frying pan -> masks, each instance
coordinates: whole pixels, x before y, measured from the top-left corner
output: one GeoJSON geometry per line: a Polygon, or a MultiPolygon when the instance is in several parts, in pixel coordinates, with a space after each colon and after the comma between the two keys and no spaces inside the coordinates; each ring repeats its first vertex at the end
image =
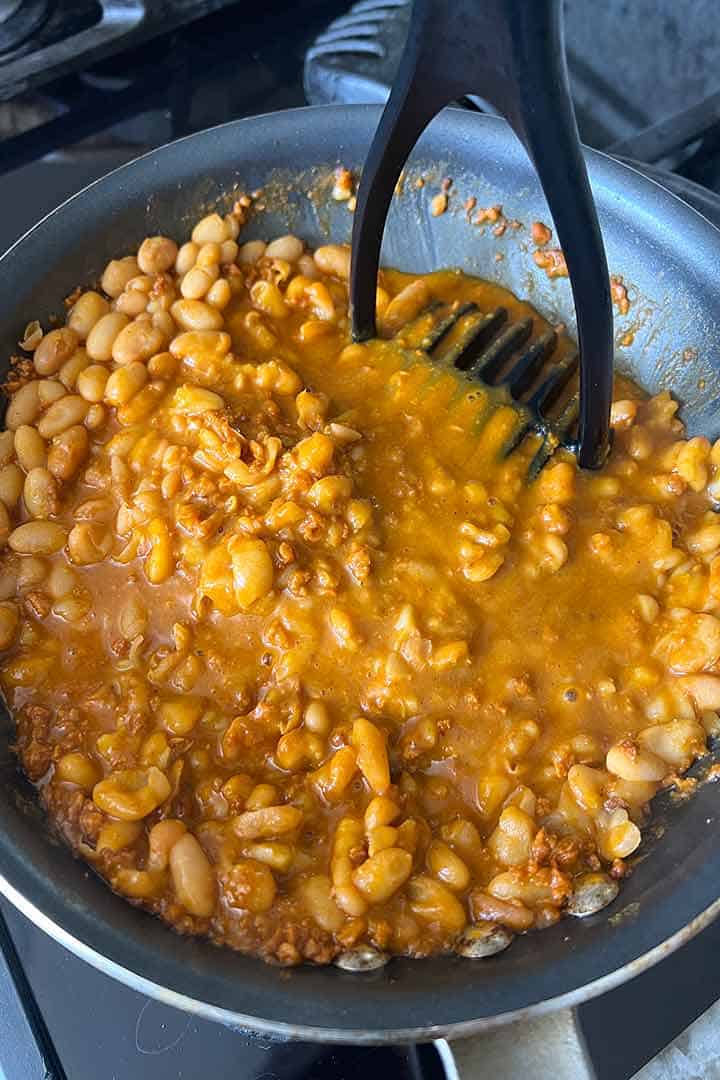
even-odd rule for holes
{"type": "MultiPolygon", "coordinates": [[[[551,929],[518,938],[505,954],[477,961],[446,957],[422,961],[396,959],[379,971],[358,976],[330,968],[277,969],[204,942],[179,938],[158,920],[128,905],[49,835],[31,785],[21,776],[10,748],[14,730],[5,712],[0,719],[0,891],[44,931],[103,971],[166,1003],[227,1024],[296,1038],[365,1043],[420,1040],[467,1034],[594,996],[645,969],[695,934],[720,911],[720,839],[717,830],[719,788],[703,783],[694,798],[674,806],[669,795],[656,800],[655,827],[640,849],[644,854],[614,905],[587,920],[566,919],[551,929]]],[[[147,233],[162,232],[181,237],[199,214],[233,191],[265,187],[267,209],[253,220],[244,238],[296,231],[311,243],[349,238],[351,214],[330,199],[327,177],[337,163],[359,168],[379,117],[375,106],[343,106],[296,110],[240,121],[188,137],[151,153],[88,187],[40,222],[0,260],[0,356],[8,358],[29,318],[47,319],[78,283],[92,283],[110,257],[133,250],[147,233]]],[[[623,274],[632,301],[628,315],[617,320],[618,362],[650,391],[669,386],[682,401],[690,431],[715,436],[720,429],[720,231],[662,187],[602,154],[586,152],[612,273],[623,274]]],[[[450,110],[434,121],[415,150],[402,196],[395,200],[386,231],[384,262],[415,272],[452,265],[497,281],[532,301],[546,316],[573,324],[568,281],[550,281],[532,262],[528,228],[510,229],[500,238],[469,225],[461,204],[472,195],[480,206],[502,204],[507,217],[525,223],[550,220],[531,167],[507,126],[497,119],[450,110]],[[435,219],[429,215],[430,196],[443,176],[453,179],[449,212],[435,219]],[[415,186],[414,174],[426,176],[425,188],[415,186]]]]}

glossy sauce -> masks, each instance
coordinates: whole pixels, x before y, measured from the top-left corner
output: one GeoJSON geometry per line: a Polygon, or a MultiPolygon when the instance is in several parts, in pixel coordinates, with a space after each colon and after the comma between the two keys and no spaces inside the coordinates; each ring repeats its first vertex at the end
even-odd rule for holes
{"type": "MultiPolygon", "coordinates": [[[[613,455],[601,474],[581,474],[561,451],[531,485],[524,480],[531,445],[499,462],[496,447],[515,419],[503,408],[484,426],[486,394],[456,373],[430,364],[409,337],[350,346],[343,276],[269,255],[252,264],[237,256],[217,270],[233,294],[210,328],[184,339],[178,287],[183,276],[170,266],[149,274],[157,304],[134,318],[159,327],[163,348],[132,360],[147,372],[121,406],[104,397],[103,413],[86,408],[76,426],[92,424],[88,446],[39,518],[66,530],[55,550],[33,554],[16,529],[2,558],[2,686],[17,720],[20,757],[67,842],[119,891],[177,927],[281,963],[326,962],[361,949],[421,956],[523,931],[552,924],[594,885],[609,901],[638,843],[650,796],[689,765],[717,724],[720,645],[720,529],[716,524],[714,478],[720,454],[703,438],[686,442],[668,394],[647,400],[632,386],[618,384],[613,455]]],[[[532,316],[534,337],[548,327],[533,310],[501,289],[454,272],[428,275],[412,300],[473,300],[485,311],[504,304],[512,318],[532,316]]],[[[417,279],[384,270],[379,305],[387,334],[404,313],[389,302],[417,279]]],[[[24,498],[10,498],[11,528],[31,518],[24,498]]],[[[128,368],[126,354],[94,365],[128,368]]],[[[44,405],[28,424],[43,429],[44,405]]]]}

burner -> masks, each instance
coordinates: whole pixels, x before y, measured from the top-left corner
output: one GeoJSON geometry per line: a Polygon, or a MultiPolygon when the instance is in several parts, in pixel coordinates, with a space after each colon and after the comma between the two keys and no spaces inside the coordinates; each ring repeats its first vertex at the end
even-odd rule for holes
{"type": "Polygon", "coordinates": [[[106,0],[63,0],[59,4],[48,0],[0,0],[0,55],[10,47],[15,51],[0,64],[0,101],[7,100],[73,72],[83,69],[122,50],[128,50],[231,5],[234,0],[123,0],[117,3],[106,0]],[[23,45],[18,45],[21,25],[23,45]]]}
{"type": "Polygon", "coordinates": [[[28,40],[45,22],[49,13],[49,3],[45,0],[0,0],[0,56],[5,56],[16,49],[28,40]]]}

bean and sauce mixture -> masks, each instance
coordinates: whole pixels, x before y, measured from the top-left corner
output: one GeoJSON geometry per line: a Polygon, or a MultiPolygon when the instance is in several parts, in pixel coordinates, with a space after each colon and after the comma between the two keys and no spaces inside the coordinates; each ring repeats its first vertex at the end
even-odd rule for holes
{"type": "Polygon", "coordinates": [[[329,244],[310,253],[297,237],[237,243],[245,208],[240,200],[232,214],[203,217],[183,246],[157,236],[107,266],[97,289],[72,296],[65,324],[48,331],[29,323],[8,383],[7,430],[0,434],[0,681],[17,726],[17,752],[57,831],[115,890],[179,929],[282,964],[334,962],[353,970],[377,966],[391,954],[487,956],[507,946],[514,935],[598,910],[615,898],[659,787],[692,784],[681,776],[717,730],[720,701],[720,445],[685,435],[668,392],[648,399],[629,384],[618,384],[612,455],[602,473],[582,473],[562,450],[527,484],[528,447],[498,461],[483,391],[454,372],[431,364],[401,331],[432,299],[506,308],[548,329],[536,312],[499,288],[449,270],[417,278],[383,270],[378,285],[379,340],[350,345],[347,312],[348,248],[329,244]]]}

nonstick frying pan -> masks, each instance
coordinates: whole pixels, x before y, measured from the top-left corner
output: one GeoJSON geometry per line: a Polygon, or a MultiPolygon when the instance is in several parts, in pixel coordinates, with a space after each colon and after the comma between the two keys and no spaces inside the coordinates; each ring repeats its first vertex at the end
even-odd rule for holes
{"type": "MultiPolygon", "coordinates": [[[[127,904],[49,835],[31,785],[21,776],[11,749],[13,725],[5,712],[0,719],[0,891],[43,930],[102,970],[167,1003],[228,1024],[296,1038],[351,1042],[411,1041],[467,1034],[594,996],[643,970],[691,937],[720,911],[720,838],[717,831],[720,788],[705,782],[692,799],[674,805],[669,795],[656,800],[656,829],[644,842],[636,869],[612,907],[586,920],[565,919],[549,930],[518,938],[507,952],[489,959],[394,960],[378,972],[354,975],[331,968],[278,969],[201,941],[180,938],[159,921],[127,904]]],[[[108,258],[132,251],[147,233],[163,232],[180,237],[201,212],[236,191],[265,187],[266,210],[253,218],[244,238],[295,231],[311,243],[348,239],[352,218],[343,204],[333,203],[327,179],[336,163],[359,168],[380,114],[376,106],[346,106],[296,110],[230,123],[161,148],[93,184],[45,218],[0,260],[0,357],[9,358],[28,319],[47,320],[77,284],[95,281],[108,258]]],[[[632,302],[629,314],[617,319],[618,363],[650,391],[669,386],[682,401],[689,430],[715,437],[720,430],[720,231],[661,186],[603,155],[586,152],[612,273],[623,275],[632,302]]],[[[500,120],[449,110],[434,121],[415,150],[404,188],[389,217],[383,261],[414,272],[452,265],[497,281],[530,300],[546,316],[574,324],[568,281],[551,281],[533,263],[528,224],[550,219],[531,168],[509,128],[500,120]],[[524,224],[499,237],[469,225],[462,206],[470,195],[482,206],[502,204],[506,216],[524,224]],[[436,219],[429,214],[430,197],[443,177],[453,179],[449,211],[436,219]],[[427,179],[422,189],[413,182],[417,174],[427,179]]]]}

